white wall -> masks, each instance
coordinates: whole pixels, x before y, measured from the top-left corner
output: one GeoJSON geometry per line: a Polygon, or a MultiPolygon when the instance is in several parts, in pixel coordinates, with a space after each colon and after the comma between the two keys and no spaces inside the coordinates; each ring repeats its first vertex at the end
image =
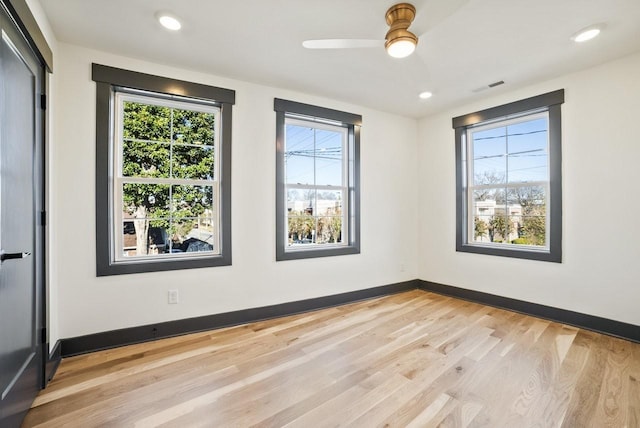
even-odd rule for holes
{"type": "Polygon", "coordinates": [[[640,54],[517,91],[499,88],[494,96],[418,121],[404,118],[332,100],[139,61],[57,42],[37,0],[27,1],[54,52],[54,74],[50,80],[49,129],[49,246],[50,342],[82,334],[241,309],[344,292],[417,278],[578,311],[640,325],[638,222],[640,198],[635,197],[640,149],[633,126],[640,107],[640,54]],[[90,77],[90,62],[236,89],[233,135],[233,266],[227,267],[101,278],[95,276],[94,172],[95,152],[95,86],[90,77]],[[528,261],[455,252],[455,165],[452,117],[561,88],[566,90],[563,108],[563,228],[563,264],[528,261]],[[275,263],[274,196],[274,96],[362,114],[362,251],[360,255],[275,263]],[[171,288],[180,289],[181,304],[167,305],[166,292],[171,288]],[[255,206],[265,207],[261,217],[255,216],[255,206]]]}
{"type": "Polygon", "coordinates": [[[416,197],[417,163],[416,157],[417,121],[331,100],[150,63],[60,43],[55,54],[55,99],[54,167],[51,172],[55,198],[52,208],[56,235],[58,300],[59,338],[66,338],[103,331],[255,307],[345,292],[409,280],[417,277],[416,197]],[[236,104],[233,109],[232,216],[233,266],[96,278],[95,268],[95,85],[91,78],[91,62],[232,89],[236,91],[236,104]],[[274,97],[282,98],[362,114],[361,155],[361,254],[310,260],[275,262],[275,128],[274,97]],[[167,305],[167,289],[179,289],[180,304],[167,305]]]}
{"type": "Polygon", "coordinates": [[[420,199],[420,248],[419,275],[421,279],[557,307],[640,325],[640,233],[640,199],[638,192],[640,144],[636,127],[640,109],[640,53],[629,57],[521,90],[506,92],[420,120],[418,136],[420,199]],[[563,197],[563,264],[540,262],[455,252],[455,171],[454,134],[450,120],[454,117],[561,88],[565,88],[565,102],[562,107],[563,197]]]}

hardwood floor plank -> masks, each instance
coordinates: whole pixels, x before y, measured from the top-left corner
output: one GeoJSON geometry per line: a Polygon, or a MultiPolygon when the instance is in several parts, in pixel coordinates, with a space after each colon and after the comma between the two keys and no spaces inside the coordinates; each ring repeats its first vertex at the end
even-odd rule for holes
{"type": "Polygon", "coordinates": [[[418,290],[287,317],[140,344],[64,359],[50,386],[40,393],[24,422],[23,427],[182,427],[401,427],[412,426],[469,427],[615,427],[640,428],[640,344],[446,296],[418,290]]]}
{"type": "Polygon", "coordinates": [[[629,398],[629,390],[628,386],[631,358],[632,356],[629,344],[625,341],[615,338],[610,338],[607,356],[600,394],[593,421],[594,425],[604,427],[627,426],[627,414],[629,398]]]}
{"type": "Polygon", "coordinates": [[[560,427],[565,416],[566,410],[580,375],[585,366],[588,355],[588,349],[585,345],[586,338],[579,331],[573,332],[576,329],[571,329],[567,337],[574,337],[565,355],[561,344],[559,358],[560,366],[546,391],[532,406],[529,419],[527,423],[527,427],[560,427]]]}
{"type": "Polygon", "coordinates": [[[592,340],[587,340],[583,343],[588,347],[588,358],[584,368],[578,381],[567,410],[562,426],[564,428],[569,428],[581,426],[585,427],[592,426],[593,418],[597,408],[607,357],[610,338],[606,336],[595,333],[584,333],[590,335],[592,340]]]}

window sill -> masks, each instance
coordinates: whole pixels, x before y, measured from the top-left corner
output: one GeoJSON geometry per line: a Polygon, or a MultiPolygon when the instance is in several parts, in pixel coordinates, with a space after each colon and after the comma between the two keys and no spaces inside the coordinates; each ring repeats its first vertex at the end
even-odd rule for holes
{"type": "Polygon", "coordinates": [[[561,263],[561,252],[547,249],[534,249],[530,247],[524,248],[509,248],[486,245],[481,245],[463,244],[457,246],[456,251],[470,253],[506,257],[523,259],[540,261],[544,261],[561,263]]]}
{"type": "Polygon", "coordinates": [[[161,259],[153,260],[124,262],[120,262],[103,265],[98,264],[97,269],[97,276],[105,276],[151,272],[159,272],[164,271],[225,266],[231,265],[231,256],[218,255],[216,256],[197,256],[186,258],[161,259]]]}
{"type": "Polygon", "coordinates": [[[332,247],[318,248],[319,247],[311,248],[306,248],[283,250],[277,250],[276,261],[294,260],[303,259],[323,257],[339,256],[344,255],[357,254],[361,253],[359,247],[353,246],[330,246],[332,247]]]}

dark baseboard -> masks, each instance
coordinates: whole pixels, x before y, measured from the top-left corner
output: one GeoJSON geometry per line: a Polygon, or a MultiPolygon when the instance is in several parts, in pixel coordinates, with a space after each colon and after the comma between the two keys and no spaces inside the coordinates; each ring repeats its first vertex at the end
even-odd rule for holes
{"type": "Polygon", "coordinates": [[[586,329],[640,343],[640,326],[635,325],[600,317],[567,310],[500,296],[421,280],[416,280],[418,288],[423,290],[454,297],[474,302],[522,313],[586,329]]]}
{"type": "Polygon", "coordinates": [[[416,279],[409,281],[333,295],[262,307],[153,324],[97,333],[58,341],[51,352],[47,364],[46,375],[47,381],[52,378],[61,358],[107,349],[181,335],[220,328],[302,313],[417,289],[433,292],[563,323],[640,343],[640,326],[590,315],[491,294],[416,279]]]}
{"type": "MultiPolygon", "coordinates": [[[[52,350],[50,351],[46,361],[45,369],[45,373],[44,386],[46,386],[53,378],[61,361],[62,357],[62,352],[61,354],[62,347],[62,343],[59,339],[55,344],[52,350]]],[[[48,343],[47,346],[48,349],[48,343]]]]}
{"type": "Polygon", "coordinates": [[[404,282],[333,295],[274,305],[166,322],[103,332],[66,339],[62,339],[62,349],[61,356],[66,357],[148,341],[253,322],[311,311],[402,292],[417,289],[417,279],[404,282]]]}

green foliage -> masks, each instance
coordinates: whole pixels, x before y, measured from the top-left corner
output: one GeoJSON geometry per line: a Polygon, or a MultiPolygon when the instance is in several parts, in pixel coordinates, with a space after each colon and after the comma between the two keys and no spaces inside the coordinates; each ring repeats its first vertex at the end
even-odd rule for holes
{"type": "Polygon", "coordinates": [[[292,212],[288,217],[288,235],[289,243],[310,243],[312,242],[320,244],[327,243],[337,243],[341,242],[342,236],[342,217],[339,209],[335,216],[330,215],[317,217],[317,218],[312,215],[305,212],[292,212]]]}
{"type": "MultiPolygon", "coordinates": [[[[125,102],[123,110],[123,157],[122,172],[125,177],[207,180],[213,179],[215,158],[214,147],[214,130],[215,114],[166,107],[134,102],[125,102]]],[[[174,241],[180,241],[193,229],[194,217],[208,214],[213,215],[213,186],[152,184],[144,183],[125,183],[123,189],[123,209],[138,218],[145,217],[148,226],[166,228],[174,241]]]]}
{"type": "Polygon", "coordinates": [[[497,236],[499,236],[503,239],[500,242],[504,241],[508,240],[509,235],[514,232],[514,226],[512,222],[508,219],[506,215],[502,214],[497,214],[493,216],[489,222],[488,229],[491,242],[499,242],[497,239],[497,236]]]}
{"type": "Polygon", "coordinates": [[[530,245],[529,239],[521,237],[519,238],[517,238],[511,241],[512,244],[525,245],[530,245]]]}
{"type": "Polygon", "coordinates": [[[478,217],[474,217],[474,234],[475,238],[483,237],[487,234],[488,230],[488,226],[486,222],[478,217]]]}
{"type": "Polygon", "coordinates": [[[125,141],[130,139],[148,141],[156,141],[169,142],[171,138],[171,108],[139,103],[137,102],[125,102],[123,116],[123,136],[125,141]]]}
{"type": "Polygon", "coordinates": [[[317,243],[336,243],[341,242],[342,222],[342,216],[326,216],[318,218],[318,232],[317,243]]]}
{"type": "Polygon", "coordinates": [[[304,240],[311,240],[313,237],[312,231],[315,230],[315,218],[311,215],[304,212],[296,212],[288,216],[288,234],[290,243],[298,243],[304,240]]]}
{"type": "Polygon", "coordinates": [[[522,235],[527,238],[531,245],[545,246],[546,241],[546,221],[544,216],[525,216],[523,218],[522,235]]]}

